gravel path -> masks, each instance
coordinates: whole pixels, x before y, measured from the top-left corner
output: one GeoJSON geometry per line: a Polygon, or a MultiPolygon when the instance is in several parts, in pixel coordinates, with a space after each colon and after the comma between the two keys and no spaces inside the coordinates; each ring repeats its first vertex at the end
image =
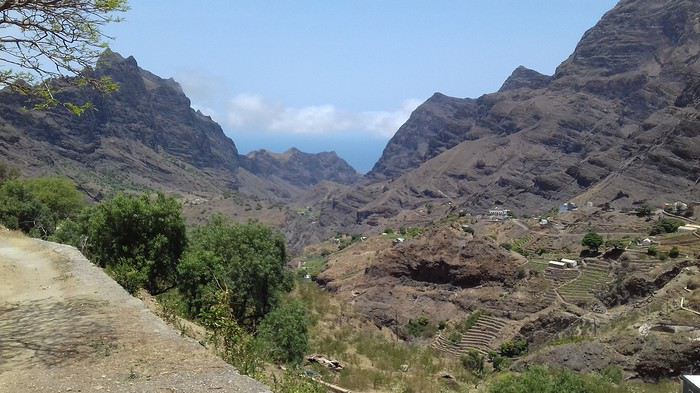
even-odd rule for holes
{"type": "Polygon", "coordinates": [[[181,336],[146,308],[141,301],[131,296],[101,270],[93,265],[72,247],[22,237],[6,232],[0,232],[0,392],[141,392],[145,393],[216,392],[256,393],[269,392],[268,388],[249,378],[238,374],[232,367],[209,353],[197,343],[181,336]]]}

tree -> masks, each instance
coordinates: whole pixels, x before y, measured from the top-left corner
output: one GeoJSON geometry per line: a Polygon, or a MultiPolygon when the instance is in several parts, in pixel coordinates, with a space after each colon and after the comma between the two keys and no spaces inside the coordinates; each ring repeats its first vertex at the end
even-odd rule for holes
{"type": "Polygon", "coordinates": [[[136,196],[119,195],[113,199],[98,206],[91,212],[85,228],[85,234],[88,239],[86,252],[95,264],[117,273],[117,282],[122,277],[121,283],[129,282],[129,286],[137,285],[131,281],[143,277],[143,284],[150,293],[157,293],[172,286],[175,281],[177,263],[186,245],[186,234],[184,220],[181,215],[181,206],[176,200],[159,194],[154,197],[148,195],[136,196]]]}
{"type": "Polygon", "coordinates": [[[583,238],[581,244],[586,247],[593,251],[597,252],[601,245],[603,245],[604,240],[600,235],[594,232],[588,232],[583,238]]]}
{"type": "Polygon", "coordinates": [[[193,231],[189,248],[178,266],[178,287],[185,296],[190,315],[197,316],[201,310],[209,306],[219,291],[228,291],[230,306],[237,323],[253,329],[260,320],[278,304],[281,294],[290,290],[292,286],[291,276],[285,271],[286,255],[285,239],[281,234],[259,223],[237,224],[229,223],[220,216],[215,216],[209,223],[200,227],[193,231]]]}
{"type": "Polygon", "coordinates": [[[302,362],[305,355],[309,348],[308,341],[308,314],[305,307],[301,302],[293,301],[288,303],[280,305],[269,313],[262,321],[258,329],[258,337],[264,345],[272,359],[281,362],[298,364],[302,362]]]}
{"type": "Polygon", "coordinates": [[[18,179],[6,181],[0,185],[0,222],[10,229],[21,230],[33,236],[47,238],[54,233],[60,221],[76,217],[85,204],[84,199],[70,180],[61,178],[38,178],[25,180],[18,179]]]}
{"type": "Polygon", "coordinates": [[[650,235],[656,235],[664,233],[673,233],[677,231],[679,227],[683,225],[682,221],[674,219],[660,219],[653,225],[650,231],[650,235]]]}
{"type": "Polygon", "coordinates": [[[499,349],[499,353],[503,356],[508,357],[514,357],[519,356],[527,352],[528,344],[526,340],[517,340],[513,341],[508,341],[502,344],[499,349]]]}
{"type": "Polygon", "coordinates": [[[636,214],[640,217],[648,217],[652,215],[653,213],[652,209],[648,204],[644,204],[638,208],[636,214]]]}
{"type": "MultiPolygon", "coordinates": [[[[127,10],[127,0],[0,0],[0,60],[5,66],[0,69],[0,88],[11,87],[26,94],[30,94],[40,97],[40,106],[47,106],[59,104],[46,80],[51,78],[80,75],[77,81],[78,86],[91,86],[103,91],[109,91],[115,88],[113,83],[106,79],[97,80],[80,73],[94,65],[100,54],[106,47],[105,41],[109,38],[102,32],[102,28],[109,23],[120,21],[116,14],[127,10]]],[[[86,108],[70,103],[64,103],[69,110],[79,114],[86,108]]]]}
{"type": "Polygon", "coordinates": [[[616,250],[624,250],[629,244],[629,242],[624,240],[618,239],[611,239],[606,241],[605,242],[605,246],[608,248],[612,248],[616,250]]]}

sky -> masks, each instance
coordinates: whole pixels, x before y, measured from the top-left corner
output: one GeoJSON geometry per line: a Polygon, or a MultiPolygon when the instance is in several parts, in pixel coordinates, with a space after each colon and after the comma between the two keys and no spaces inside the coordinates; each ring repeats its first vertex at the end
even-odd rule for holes
{"type": "Polygon", "coordinates": [[[436,92],[458,97],[476,97],[496,90],[517,66],[521,65],[551,75],[558,65],[570,55],[581,36],[615,5],[615,0],[347,0],[246,1],[232,0],[182,0],[156,1],[132,0],[123,21],[107,28],[105,32],[114,38],[109,45],[124,56],[133,55],[142,67],[164,78],[172,77],[180,83],[195,108],[212,117],[234,141],[242,154],[259,149],[281,152],[293,146],[308,152],[335,151],[360,172],[368,171],[380,156],[387,142],[418,105],[436,92]]]}

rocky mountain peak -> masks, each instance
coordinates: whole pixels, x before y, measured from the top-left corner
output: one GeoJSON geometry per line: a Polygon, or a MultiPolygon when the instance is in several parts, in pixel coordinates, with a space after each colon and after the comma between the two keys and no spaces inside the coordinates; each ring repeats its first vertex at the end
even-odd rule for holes
{"type": "Polygon", "coordinates": [[[546,87],[551,80],[551,76],[544,75],[536,71],[527,68],[521,65],[515,69],[503,84],[499,90],[499,92],[523,88],[534,89],[538,89],[546,87]]]}
{"type": "Polygon", "coordinates": [[[343,184],[350,184],[359,180],[360,176],[351,166],[334,152],[306,153],[295,148],[291,148],[283,153],[275,153],[265,150],[252,151],[242,158],[241,165],[246,169],[255,174],[264,178],[279,178],[299,187],[312,186],[327,180],[343,184]]]}

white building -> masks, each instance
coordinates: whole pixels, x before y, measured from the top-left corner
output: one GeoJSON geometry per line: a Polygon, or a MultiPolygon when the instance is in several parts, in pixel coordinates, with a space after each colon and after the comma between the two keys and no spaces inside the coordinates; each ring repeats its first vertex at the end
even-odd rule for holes
{"type": "Polygon", "coordinates": [[[567,266],[567,264],[563,262],[553,261],[549,261],[548,264],[549,267],[560,269],[565,269],[567,266]]]}
{"type": "Polygon", "coordinates": [[[579,263],[575,260],[563,258],[562,257],[561,262],[566,264],[568,268],[575,268],[578,264],[579,263]]]}
{"type": "Polygon", "coordinates": [[[489,220],[494,221],[500,221],[508,219],[511,215],[511,211],[507,209],[504,209],[497,207],[494,208],[489,210],[488,215],[489,220]]]}

